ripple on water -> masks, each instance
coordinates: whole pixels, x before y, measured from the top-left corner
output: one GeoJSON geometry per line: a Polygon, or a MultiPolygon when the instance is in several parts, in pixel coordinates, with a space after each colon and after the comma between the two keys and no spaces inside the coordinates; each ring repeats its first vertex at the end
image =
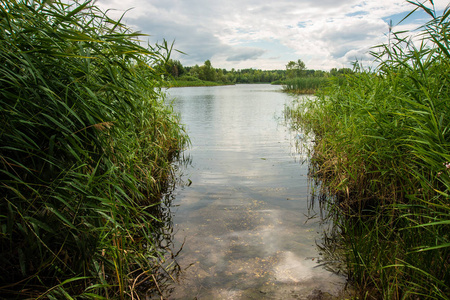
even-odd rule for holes
{"type": "Polygon", "coordinates": [[[172,299],[192,299],[185,295],[195,295],[199,299],[304,299],[315,290],[320,290],[322,295],[338,295],[346,279],[317,267],[317,263],[313,257],[317,255],[313,238],[305,238],[300,232],[313,237],[308,226],[304,227],[303,220],[293,226],[290,219],[300,218],[300,212],[289,212],[274,208],[268,208],[268,204],[263,201],[247,198],[235,201],[233,205],[222,203],[223,199],[218,199],[212,204],[190,213],[189,218],[198,225],[189,227],[189,237],[185,245],[187,251],[180,254],[179,262],[183,265],[193,264],[182,274],[181,283],[170,297],[172,299]]]}
{"type": "Polygon", "coordinates": [[[192,143],[189,155],[192,159],[192,166],[185,171],[192,185],[179,191],[175,201],[177,208],[173,219],[176,244],[185,244],[177,259],[181,267],[186,268],[168,299],[307,299],[311,297],[326,299],[327,295],[337,295],[344,285],[345,279],[317,267],[317,251],[315,241],[318,237],[319,225],[311,221],[306,223],[308,210],[308,196],[307,167],[299,164],[300,156],[293,153],[293,141],[296,134],[280,123],[279,119],[286,104],[293,100],[288,94],[278,93],[280,87],[265,85],[238,85],[225,87],[176,89],[169,92],[176,98],[175,107],[187,127],[192,143]]]}

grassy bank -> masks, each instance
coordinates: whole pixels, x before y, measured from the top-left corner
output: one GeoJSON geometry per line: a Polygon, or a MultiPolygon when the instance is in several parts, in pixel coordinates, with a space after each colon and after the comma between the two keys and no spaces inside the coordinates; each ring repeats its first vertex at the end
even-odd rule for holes
{"type": "Polygon", "coordinates": [[[233,85],[230,83],[216,82],[200,80],[199,79],[195,80],[185,80],[179,79],[181,80],[176,79],[178,80],[172,80],[168,82],[167,83],[168,87],[189,87],[208,86],[214,86],[233,85]]]}
{"type": "Polygon", "coordinates": [[[376,73],[363,70],[347,77],[343,83],[333,83],[319,94],[317,99],[301,103],[294,109],[290,109],[291,118],[314,136],[315,140],[311,170],[328,196],[329,209],[336,225],[333,238],[342,243],[343,249],[341,257],[346,263],[349,278],[359,292],[360,299],[449,299],[450,291],[450,127],[450,76],[449,9],[441,16],[436,16],[434,11],[420,4],[415,5],[427,13],[434,19],[423,26],[417,37],[424,40],[422,44],[414,44],[396,34],[391,37],[394,42],[378,47],[380,51],[372,54],[381,63],[376,73]]]}
{"type": "Polygon", "coordinates": [[[163,225],[158,219],[158,203],[165,191],[173,173],[172,161],[187,142],[183,129],[169,107],[165,105],[160,91],[161,77],[150,68],[164,60],[165,47],[142,48],[137,40],[139,36],[117,21],[109,18],[91,2],[67,4],[63,1],[30,1],[0,0],[0,165],[1,196],[0,210],[0,294],[6,298],[49,299],[122,299],[151,290],[160,274],[164,258],[158,246],[158,229],[163,225]]]}

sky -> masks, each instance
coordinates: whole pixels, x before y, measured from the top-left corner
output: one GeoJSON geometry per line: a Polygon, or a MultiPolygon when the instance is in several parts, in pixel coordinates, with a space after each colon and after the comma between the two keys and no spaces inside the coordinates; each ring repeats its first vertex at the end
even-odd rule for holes
{"type": "MultiPolygon", "coordinates": [[[[426,13],[421,11],[413,14],[404,22],[396,24],[416,7],[404,0],[218,0],[97,0],[96,4],[104,10],[110,9],[108,14],[117,19],[126,12],[122,21],[132,29],[148,35],[141,38],[150,44],[161,43],[164,39],[169,43],[174,42],[174,48],[184,53],[173,52],[170,58],[178,60],[185,66],[203,65],[206,60],[210,60],[213,67],[230,70],[250,68],[266,70],[285,69],[286,64],[290,61],[302,60],[308,69],[324,70],[328,71],[332,68],[350,67],[355,60],[369,68],[374,59],[368,54],[372,46],[388,42],[389,22],[394,23],[393,31],[414,30],[429,20],[426,13]]],[[[434,8],[441,13],[449,4],[450,0],[434,0],[434,8]]],[[[427,6],[432,7],[429,0],[425,0],[427,6]]]]}

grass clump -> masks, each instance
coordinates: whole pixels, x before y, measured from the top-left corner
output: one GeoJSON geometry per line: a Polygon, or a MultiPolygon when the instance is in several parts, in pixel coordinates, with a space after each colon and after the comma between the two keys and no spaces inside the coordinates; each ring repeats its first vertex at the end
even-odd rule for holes
{"type": "Polygon", "coordinates": [[[140,46],[137,33],[132,32],[119,21],[111,19],[90,1],[78,2],[27,0],[0,0],[0,165],[1,195],[0,210],[0,294],[12,298],[47,298],[51,299],[94,298],[128,298],[136,294],[141,283],[157,277],[163,257],[156,242],[158,238],[158,203],[173,173],[172,161],[187,142],[187,137],[170,107],[164,104],[164,95],[160,92],[161,76],[151,68],[167,58],[164,45],[146,48],[140,46]]]}
{"type": "Polygon", "coordinates": [[[414,43],[394,32],[391,44],[379,46],[380,51],[373,54],[380,64],[376,72],[360,69],[355,74],[347,76],[343,82],[333,83],[318,94],[316,99],[302,103],[295,109],[290,110],[291,119],[316,136],[312,157],[312,173],[319,179],[329,197],[335,223],[338,228],[334,233],[344,244],[344,258],[347,263],[347,271],[361,298],[376,299],[449,299],[450,291],[450,127],[450,77],[449,8],[440,17],[431,9],[420,3],[412,3],[432,16],[432,20],[423,26],[417,37],[421,41],[414,43]]]}
{"type": "Polygon", "coordinates": [[[283,90],[287,92],[299,94],[313,94],[322,87],[326,86],[330,79],[327,77],[296,77],[294,78],[286,79],[283,83],[283,90]]]}

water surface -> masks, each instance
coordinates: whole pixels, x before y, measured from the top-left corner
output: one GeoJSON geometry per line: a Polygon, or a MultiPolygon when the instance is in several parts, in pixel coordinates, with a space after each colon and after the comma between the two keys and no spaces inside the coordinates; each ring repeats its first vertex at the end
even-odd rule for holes
{"type": "Polygon", "coordinates": [[[337,296],[346,280],[317,266],[319,255],[315,242],[321,230],[318,221],[308,220],[308,195],[307,164],[300,163],[304,158],[295,149],[296,132],[291,132],[284,123],[282,115],[284,107],[292,101],[291,96],[281,92],[280,86],[262,85],[235,85],[237,86],[173,88],[169,90],[170,98],[174,99],[174,108],[179,113],[191,139],[192,145],[186,154],[191,160],[191,164],[184,170],[183,180],[193,184],[176,190],[172,206],[175,244],[179,247],[184,243],[177,260],[183,271],[169,298],[174,299],[309,299],[318,292],[337,296]]]}

